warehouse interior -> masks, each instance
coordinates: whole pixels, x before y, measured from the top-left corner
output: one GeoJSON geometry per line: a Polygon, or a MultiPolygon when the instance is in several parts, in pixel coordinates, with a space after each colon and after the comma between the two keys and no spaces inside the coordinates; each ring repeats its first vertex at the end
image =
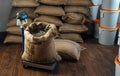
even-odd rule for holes
{"type": "Polygon", "coordinates": [[[120,41],[120,16],[119,12],[120,12],[119,6],[120,0],[114,0],[116,1],[110,0],[1,0],[0,3],[0,61],[0,76],[120,76],[120,47],[119,49],[120,41]]]}

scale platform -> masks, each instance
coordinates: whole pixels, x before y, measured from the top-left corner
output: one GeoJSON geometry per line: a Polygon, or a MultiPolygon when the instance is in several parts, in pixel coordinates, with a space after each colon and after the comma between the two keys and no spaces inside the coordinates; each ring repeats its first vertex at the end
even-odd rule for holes
{"type": "Polygon", "coordinates": [[[51,73],[54,73],[56,67],[58,66],[59,62],[57,61],[53,63],[49,64],[44,64],[32,63],[28,61],[22,60],[23,66],[25,68],[29,67],[33,67],[42,69],[51,71],[51,73]]]}

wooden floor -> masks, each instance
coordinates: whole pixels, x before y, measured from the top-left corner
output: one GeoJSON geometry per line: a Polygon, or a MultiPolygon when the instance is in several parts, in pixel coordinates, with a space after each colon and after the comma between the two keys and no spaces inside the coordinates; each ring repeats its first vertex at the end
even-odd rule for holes
{"type": "Polygon", "coordinates": [[[103,46],[98,44],[97,41],[94,41],[90,39],[91,40],[87,40],[85,44],[81,44],[83,45],[88,48],[86,49],[88,50],[82,51],[81,55],[80,60],[79,62],[61,61],[61,62],[57,68],[55,72],[55,74],[51,74],[50,72],[32,68],[28,69],[24,69],[21,62],[21,46],[20,44],[12,45],[0,45],[0,76],[114,76],[114,70],[115,68],[114,59],[117,54],[117,50],[118,50],[117,46],[103,46]]]}

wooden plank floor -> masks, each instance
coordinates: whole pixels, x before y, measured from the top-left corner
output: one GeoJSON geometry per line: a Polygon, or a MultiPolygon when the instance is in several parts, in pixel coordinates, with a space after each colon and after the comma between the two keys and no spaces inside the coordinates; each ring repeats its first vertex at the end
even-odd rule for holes
{"type": "Polygon", "coordinates": [[[103,46],[98,44],[97,42],[90,39],[91,40],[87,40],[85,44],[81,44],[83,45],[88,48],[86,49],[88,50],[82,51],[80,61],[78,62],[62,61],[61,62],[57,68],[55,72],[55,74],[50,74],[52,73],[48,72],[38,69],[31,68],[29,69],[24,69],[21,62],[21,46],[20,44],[12,45],[14,44],[8,45],[0,45],[0,76],[114,76],[114,70],[115,68],[114,59],[117,54],[118,50],[117,46],[103,46]]]}

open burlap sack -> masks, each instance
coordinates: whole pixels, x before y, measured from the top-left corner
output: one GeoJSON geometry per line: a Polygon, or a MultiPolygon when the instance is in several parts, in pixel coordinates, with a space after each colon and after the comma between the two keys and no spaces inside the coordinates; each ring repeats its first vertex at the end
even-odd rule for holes
{"type": "Polygon", "coordinates": [[[33,13],[35,9],[33,8],[13,8],[13,9],[10,15],[10,19],[15,18],[16,18],[16,14],[20,11],[22,11],[26,12],[30,19],[31,18],[36,18],[36,15],[33,13]]]}
{"type": "Polygon", "coordinates": [[[60,38],[62,39],[66,39],[70,40],[81,43],[85,43],[84,42],[80,34],[72,33],[67,33],[65,34],[60,34],[60,38]]]}
{"type": "Polygon", "coordinates": [[[70,13],[75,13],[73,12],[78,13],[84,14],[84,15],[89,17],[90,16],[90,12],[88,8],[87,7],[77,6],[64,6],[64,11],[70,13]]]}
{"type": "Polygon", "coordinates": [[[42,15],[40,16],[33,21],[38,22],[46,22],[54,24],[57,26],[62,26],[63,25],[62,21],[58,18],[54,16],[48,16],[42,15]]]}
{"type": "Polygon", "coordinates": [[[8,27],[6,31],[11,34],[16,35],[21,35],[21,31],[19,27],[18,26],[14,26],[12,27],[8,27]]]}
{"type": "Polygon", "coordinates": [[[87,31],[89,29],[84,25],[76,25],[64,23],[64,25],[59,28],[59,32],[64,33],[81,33],[87,31]]]}
{"type": "Polygon", "coordinates": [[[65,13],[62,7],[58,6],[50,6],[42,5],[38,7],[37,8],[34,12],[36,14],[50,15],[55,16],[61,16],[65,15],[65,13]]]}
{"type": "Polygon", "coordinates": [[[51,5],[62,5],[66,4],[67,0],[38,0],[39,2],[44,4],[51,5]]]}
{"type": "MultiPolygon", "coordinates": [[[[7,25],[9,27],[16,26],[17,22],[16,24],[16,18],[14,18],[10,20],[7,25]]],[[[25,25],[28,25],[33,22],[32,21],[29,17],[29,19],[27,19],[27,24],[25,25]]]]}
{"type": "Polygon", "coordinates": [[[4,41],[5,45],[7,43],[22,43],[22,39],[21,36],[8,34],[7,35],[4,41]]]}
{"type": "Polygon", "coordinates": [[[66,23],[75,24],[84,24],[86,20],[87,20],[83,14],[75,13],[66,13],[63,17],[62,15],[62,20],[66,22],[66,23]]]}
{"type": "Polygon", "coordinates": [[[14,7],[35,7],[39,6],[39,3],[35,0],[13,0],[12,5],[14,7]]]}
{"type": "Polygon", "coordinates": [[[84,6],[88,6],[92,5],[92,2],[89,0],[67,0],[67,3],[64,5],[79,5],[84,6]]]}
{"type": "Polygon", "coordinates": [[[55,46],[56,50],[58,53],[62,58],[62,59],[73,60],[77,60],[78,61],[80,57],[80,53],[83,49],[84,50],[82,46],[81,46],[77,43],[73,41],[69,40],[61,39],[56,39],[55,42],[55,46]]]}
{"type": "Polygon", "coordinates": [[[25,30],[25,51],[22,56],[22,59],[26,60],[31,62],[40,63],[46,64],[55,62],[56,61],[60,61],[61,59],[61,58],[57,53],[55,49],[54,37],[56,34],[57,33],[56,28],[54,24],[51,24],[43,22],[33,22],[35,23],[31,23],[25,30]]]}

